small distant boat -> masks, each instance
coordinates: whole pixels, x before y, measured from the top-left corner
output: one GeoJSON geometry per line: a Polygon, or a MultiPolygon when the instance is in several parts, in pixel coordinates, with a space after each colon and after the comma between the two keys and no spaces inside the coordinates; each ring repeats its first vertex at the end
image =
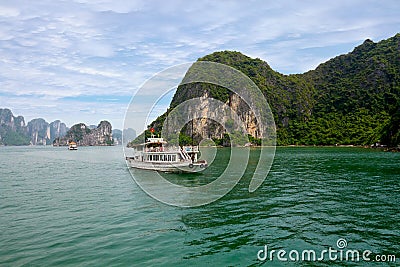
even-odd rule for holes
{"type": "Polygon", "coordinates": [[[137,145],[137,150],[134,156],[126,157],[126,159],[130,167],[139,169],[152,170],[164,172],[197,172],[207,167],[207,161],[198,159],[199,150],[198,146],[170,147],[166,146],[167,142],[162,139],[164,138],[156,138],[152,137],[147,139],[146,143],[137,145]]]}
{"type": "Polygon", "coordinates": [[[73,142],[69,142],[68,147],[69,150],[77,150],[78,148],[77,147],[77,143],[72,141],[73,142]]]}

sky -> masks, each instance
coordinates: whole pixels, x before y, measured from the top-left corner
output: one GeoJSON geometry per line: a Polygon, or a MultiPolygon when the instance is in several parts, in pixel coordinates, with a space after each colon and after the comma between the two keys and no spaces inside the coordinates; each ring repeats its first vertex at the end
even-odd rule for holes
{"type": "MultiPolygon", "coordinates": [[[[366,0],[306,1],[283,0],[279,1],[208,1],[96,0],[90,1],[82,0],[0,1],[0,108],[10,108],[15,115],[23,115],[26,122],[34,118],[42,117],[49,122],[59,119],[70,127],[76,123],[97,124],[102,120],[109,120],[115,128],[122,128],[126,109],[138,89],[155,74],[174,65],[195,61],[199,58],[216,51],[229,50],[239,51],[251,57],[264,59],[275,70],[285,74],[301,73],[315,68],[321,63],[337,55],[347,53],[368,38],[376,42],[393,36],[400,31],[400,0],[370,1],[366,0]]],[[[160,102],[159,113],[168,106],[169,99],[160,102]]],[[[140,132],[144,126],[138,125],[136,130],[140,132]]]]}

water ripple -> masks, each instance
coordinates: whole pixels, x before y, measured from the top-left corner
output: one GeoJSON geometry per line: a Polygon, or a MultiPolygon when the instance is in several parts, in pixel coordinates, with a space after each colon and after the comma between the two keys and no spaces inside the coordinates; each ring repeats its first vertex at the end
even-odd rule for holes
{"type": "MultiPolygon", "coordinates": [[[[258,266],[263,264],[257,260],[257,251],[266,245],[274,249],[313,249],[320,250],[335,246],[339,238],[347,239],[349,248],[391,254],[400,252],[400,211],[399,204],[400,180],[400,154],[379,152],[361,149],[329,148],[279,148],[271,171],[263,185],[254,193],[248,193],[248,184],[255,166],[250,166],[246,169],[245,176],[230,193],[218,201],[209,205],[190,209],[183,209],[164,205],[150,198],[135,185],[126,168],[120,148],[83,148],[72,153],[63,148],[10,148],[0,147],[0,223],[3,229],[0,237],[0,265],[9,266],[66,266],[87,265],[140,266],[258,266]]],[[[188,185],[208,183],[223,170],[215,166],[202,175],[186,176],[167,175],[171,181],[188,185]]],[[[298,262],[296,266],[353,266],[348,262],[298,262]]],[[[273,261],[265,265],[281,266],[281,262],[273,261]]]]}

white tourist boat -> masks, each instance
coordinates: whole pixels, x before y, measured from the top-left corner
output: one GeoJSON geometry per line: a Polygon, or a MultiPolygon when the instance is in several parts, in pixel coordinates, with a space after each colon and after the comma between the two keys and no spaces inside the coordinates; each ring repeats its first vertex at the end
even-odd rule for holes
{"type": "Polygon", "coordinates": [[[207,167],[207,161],[198,159],[199,150],[198,146],[185,146],[181,147],[177,146],[167,146],[167,142],[161,138],[150,137],[144,144],[136,145],[135,148],[135,155],[126,158],[130,167],[139,169],[152,170],[164,172],[197,172],[207,167]]]}
{"type": "Polygon", "coordinates": [[[71,150],[77,150],[78,148],[77,147],[77,143],[72,141],[68,143],[68,149],[71,150]]]}

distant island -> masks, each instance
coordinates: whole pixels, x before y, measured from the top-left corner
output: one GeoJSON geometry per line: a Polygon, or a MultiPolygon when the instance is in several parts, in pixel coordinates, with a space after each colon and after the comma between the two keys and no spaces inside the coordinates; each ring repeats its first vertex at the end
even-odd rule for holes
{"type": "Polygon", "coordinates": [[[112,128],[111,124],[107,121],[101,121],[97,127],[95,128],[87,126],[83,123],[76,124],[69,129],[64,137],[57,137],[53,142],[53,146],[66,146],[72,141],[76,142],[78,146],[109,146],[114,145],[114,140],[112,134],[112,128]]]}
{"type": "Polygon", "coordinates": [[[122,144],[122,135],[124,132],[126,139],[133,140],[136,136],[136,132],[132,129],[126,129],[123,131],[117,129],[113,130],[111,124],[107,121],[102,121],[97,125],[90,125],[88,126],[83,123],[76,124],[69,128],[59,120],[49,123],[41,118],[33,119],[26,124],[23,116],[19,116],[15,117],[10,109],[0,108],[0,145],[14,146],[17,145],[43,145],[66,146],[69,141],[75,141],[80,146],[102,146],[122,144]]]}
{"type": "MultiPolygon", "coordinates": [[[[235,51],[228,51],[216,52],[199,59],[199,61],[210,61],[226,64],[246,74],[260,88],[267,100],[272,110],[277,130],[277,145],[347,145],[396,147],[400,145],[400,33],[393,37],[376,43],[369,39],[349,53],[335,57],[326,62],[321,64],[315,69],[302,74],[284,75],[273,70],[266,62],[259,59],[254,59],[235,51]]],[[[179,86],[172,100],[169,110],[191,98],[208,96],[220,100],[236,111],[248,127],[249,139],[254,145],[260,142],[253,134],[252,129],[257,122],[246,104],[227,89],[212,84],[194,83],[179,86]]],[[[206,137],[211,137],[217,145],[225,145],[230,143],[224,127],[209,120],[198,120],[193,127],[185,127],[180,134],[180,141],[181,145],[193,143],[197,144],[200,140],[206,137]]],[[[157,134],[161,132],[162,125],[168,113],[164,113],[149,125],[157,134]]],[[[138,137],[148,136],[150,132],[146,131],[138,137]]],[[[203,110],[198,110],[198,114],[202,114],[203,110]]]]}

